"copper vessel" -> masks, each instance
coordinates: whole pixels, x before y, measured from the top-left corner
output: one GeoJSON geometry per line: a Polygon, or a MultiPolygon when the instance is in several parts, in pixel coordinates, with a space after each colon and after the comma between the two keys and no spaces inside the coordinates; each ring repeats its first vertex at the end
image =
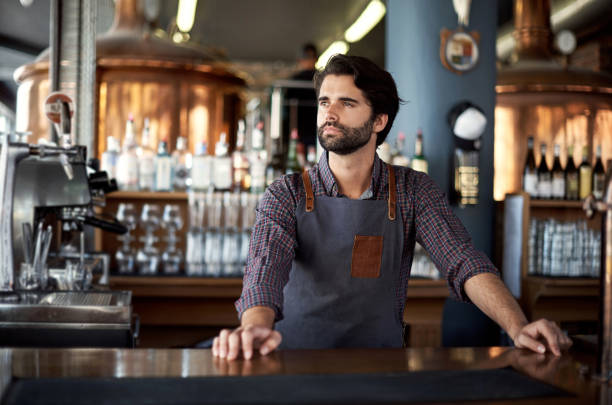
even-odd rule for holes
{"type": "Polygon", "coordinates": [[[612,82],[612,76],[597,72],[562,66],[552,58],[552,34],[550,26],[550,0],[515,0],[515,29],[514,34],[517,44],[514,64],[499,71],[496,87],[494,166],[494,199],[500,201],[508,193],[520,191],[522,187],[522,176],[527,150],[527,137],[533,135],[535,142],[536,164],[540,162],[540,143],[548,145],[546,157],[549,169],[553,162],[553,144],[561,145],[561,162],[564,168],[567,162],[568,146],[574,146],[573,159],[577,166],[582,160],[582,150],[586,145],[589,161],[592,165],[595,148],[601,144],[603,161],[612,158],[612,82]]]}
{"type": "MultiPolygon", "coordinates": [[[[98,156],[106,150],[107,136],[113,136],[120,140],[124,137],[125,123],[131,113],[134,117],[135,129],[140,134],[144,118],[149,118],[150,122],[152,148],[156,146],[158,141],[165,138],[172,149],[178,136],[182,136],[188,139],[189,148],[194,151],[197,142],[206,141],[210,153],[221,132],[226,132],[231,137],[235,133],[237,121],[242,112],[245,81],[224,62],[218,61],[200,49],[187,45],[178,45],[166,38],[160,38],[152,34],[145,19],[141,0],[117,0],[113,26],[96,40],[97,67],[96,76],[96,109],[97,123],[93,143],[95,149],[91,155],[98,156]]],[[[31,141],[48,137],[48,123],[41,105],[49,92],[48,63],[48,51],[44,51],[35,62],[21,67],[15,73],[15,79],[19,83],[17,107],[17,130],[32,131],[31,141]]]]}

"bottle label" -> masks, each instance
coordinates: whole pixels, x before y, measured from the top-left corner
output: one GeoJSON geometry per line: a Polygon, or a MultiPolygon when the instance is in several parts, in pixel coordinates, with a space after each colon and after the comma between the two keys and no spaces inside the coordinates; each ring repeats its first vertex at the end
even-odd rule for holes
{"type": "Polygon", "coordinates": [[[194,190],[203,191],[207,190],[210,186],[211,182],[212,158],[211,156],[196,156],[193,158],[192,169],[192,186],[194,190]]]}
{"type": "Polygon", "coordinates": [[[158,156],[156,160],[155,187],[156,191],[170,191],[172,186],[172,161],[170,157],[162,156],[158,156]]]}
{"type": "Polygon", "coordinates": [[[552,186],[552,197],[561,199],[564,198],[565,194],[565,178],[562,172],[561,174],[557,174],[553,175],[552,186]]]}
{"type": "Polygon", "coordinates": [[[537,175],[534,173],[526,173],[524,176],[524,191],[530,195],[530,197],[535,198],[538,196],[538,186],[537,175]]]}
{"type": "Polygon", "coordinates": [[[605,174],[601,173],[595,173],[593,177],[593,194],[596,199],[602,199],[604,195],[605,189],[605,174]]]}
{"type": "Polygon", "coordinates": [[[232,161],[230,157],[217,157],[214,162],[213,169],[213,184],[215,189],[222,190],[229,190],[232,185],[232,161]]]}
{"type": "Polygon", "coordinates": [[[542,179],[538,179],[537,187],[538,197],[544,199],[551,198],[552,186],[550,178],[540,178],[542,179]]]}
{"type": "Polygon", "coordinates": [[[568,173],[566,181],[566,186],[567,190],[566,194],[566,198],[572,200],[578,199],[578,176],[576,172],[572,173],[568,173]]]}
{"type": "Polygon", "coordinates": [[[154,190],[155,170],[155,160],[151,157],[142,157],[139,162],[139,188],[142,190],[154,190]]]}
{"type": "Polygon", "coordinates": [[[428,173],[428,162],[424,159],[419,159],[413,158],[412,163],[412,169],[416,171],[419,171],[424,173],[428,173]]]}
{"type": "Polygon", "coordinates": [[[251,164],[250,173],[251,171],[251,187],[253,190],[262,191],[264,190],[266,183],[266,161],[258,159],[254,159],[251,164]]]}
{"type": "Polygon", "coordinates": [[[178,164],[175,166],[174,179],[174,184],[175,188],[180,189],[185,189],[187,185],[189,176],[189,171],[185,164],[178,164]]]}
{"type": "Polygon", "coordinates": [[[121,154],[117,162],[116,171],[117,179],[116,179],[120,189],[125,190],[138,190],[139,174],[139,164],[136,155],[128,154],[121,154]]]}
{"type": "Polygon", "coordinates": [[[118,153],[107,152],[103,152],[101,160],[101,170],[107,172],[109,178],[116,178],[116,169],[118,157],[118,153]]]}
{"type": "Polygon", "coordinates": [[[579,198],[582,199],[586,198],[587,196],[591,194],[592,180],[592,171],[591,167],[588,166],[580,168],[579,181],[579,198]]]}

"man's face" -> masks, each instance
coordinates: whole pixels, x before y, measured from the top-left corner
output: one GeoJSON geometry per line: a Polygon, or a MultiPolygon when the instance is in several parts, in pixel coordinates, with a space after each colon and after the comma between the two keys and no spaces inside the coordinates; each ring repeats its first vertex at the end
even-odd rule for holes
{"type": "Polygon", "coordinates": [[[373,134],[374,120],[372,116],[372,110],[360,89],[355,86],[353,77],[349,75],[327,75],[323,81],[319,90],[317,124],[319,141],[324,149],[342,155],[350,154],[367,144],[373,134]]]}

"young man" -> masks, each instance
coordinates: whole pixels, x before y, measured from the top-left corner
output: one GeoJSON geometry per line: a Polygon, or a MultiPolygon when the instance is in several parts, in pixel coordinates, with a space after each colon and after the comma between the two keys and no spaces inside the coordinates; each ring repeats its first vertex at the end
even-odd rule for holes
{"type": "Polygon", "coordinates": [[[529,323],[486,256],[474,248],[467,232],[449,208],[445,197],[427,175],[408,169],[385,165],[376,154],[376,147],[386,138],[399,108],[399,99],[394,81],[390,74],[363,57],[336,55],[314,79],[319,105],[317,117],[318,137],[326,152],[315,167],[306,174],[295,174],[283,177],[269,187],[259,206],[247,264],[242,295],[236,304],[242,325],[234,330],[223,330],[213,343],[213,355],[233,360],[242,352],[246,359],[251,358],[255,349],[264,355],[279,347],[294,348],[377,347],[402,347],[402,317],[415,240],[424,247],[446,278],[453,295],[464,301],[471,301],[509,333],[516,346],[542,353],[549,351],[557,355],[572,343],[554,323],[545,320],[529,323]]]}

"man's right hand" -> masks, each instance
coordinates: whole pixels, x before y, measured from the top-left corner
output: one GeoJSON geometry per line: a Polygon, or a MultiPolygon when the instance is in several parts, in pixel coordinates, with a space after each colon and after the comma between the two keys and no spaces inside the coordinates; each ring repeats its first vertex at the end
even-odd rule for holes
{"type": "Polygon", "coordinates": [[[225,329],[221,331],[219,335],[213,341],[212,353],[215,356],[229,360],[233,360],[237,358],[241,351],[245,359],[250,359],[253,355],[253,350],[259,350],[261,355],[266,355],[276,349],[280,344],[282,339],[281,334],[273,329],[275,313],[272,308],[261,306],[256,306],[246,310],[242,315],[240,327],[233,330],[225,329]]]}

